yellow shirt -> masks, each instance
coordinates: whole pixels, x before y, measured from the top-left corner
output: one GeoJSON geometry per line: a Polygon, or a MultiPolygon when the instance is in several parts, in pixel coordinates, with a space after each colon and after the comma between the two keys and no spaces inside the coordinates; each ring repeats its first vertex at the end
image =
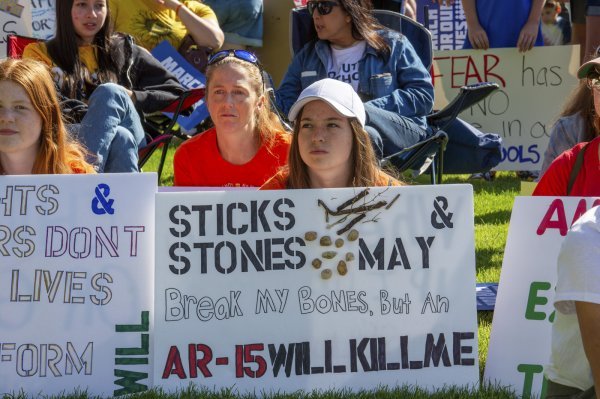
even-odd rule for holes
{"type": "MultiPolygon", "coordinates": [[[[133,36],[137,44],[150,50],[164,40],[168,40],[177,50],[187,32],[185,25],[179,20],[174,11],[147,0],[109,0],[110,11],[115,31],[127,33],[133,36]]],[[[210,7],[197,1],[183,0],[183,4],[201,18],[217,20],[216,16],[210,7]]]]}
{"type": "MultiPolygon", "coordinates": [[[[43,42],[35,42],[26,46],[23,53],[23,58],[29,58],[37,60],[44,63],[50,67],[55,84],[58,88],[62,88],[64,83],[63,77],[64,73],[61,68],[57,66],[49,56],[46,44],[43,42]]],[[[96,47],[92,45],[79,46],[79,56],[81,61],[87,69],[92,80],[91,84],[96,85],[99,83],[97,79],[98,64],[97,61],[96,47]]],[[[82,94],[86,99],[90,94],[84,92],[82,94]]],[[[81,89],[85,92],[85,84],[81,89]]]]}

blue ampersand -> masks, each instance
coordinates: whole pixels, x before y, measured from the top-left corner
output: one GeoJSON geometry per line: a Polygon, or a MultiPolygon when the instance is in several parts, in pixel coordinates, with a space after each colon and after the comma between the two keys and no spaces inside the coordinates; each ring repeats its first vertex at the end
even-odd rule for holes
{"type": "Polygon", "coordinates": [[[102,215],[107,213],[111,215],[114,214],[113,204],[115,200],[106,198],[110,195],[110,188],[107,184],[101,183],[95,189],[96,197],[93,199],[91,204],[92,212],[98,215],[102,215]]]}

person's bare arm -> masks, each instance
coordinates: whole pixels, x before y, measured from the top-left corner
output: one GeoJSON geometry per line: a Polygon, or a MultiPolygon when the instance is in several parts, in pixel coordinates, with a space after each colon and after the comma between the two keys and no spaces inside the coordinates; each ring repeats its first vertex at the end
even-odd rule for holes
{"type": "Polygon", "coordinates": [[[600,387],[600,334],[598,333],[600,330],[600,304],[587,302],[575,301],[576,311],[580,328],[583,344],[586,356],[591,367],[595,387],[600,387]]]}
{"type": "Polygon", "coordinates": [[[480,24],[477,14],[476,4],[476,0],[462,0],[462,4],[467,24],[467,29],[468,39],[474,49],[482,49],[487,50],[489,47],[489,40],[486,32],[480,24]]]}
{"type": "Polygon", "coordinates": [[[177,0],[154,0],[159,4],[165,6],[163,7],[176,11],[179,6],[177,16],[186,27],[188,32],[192,37],[197,45],[209,47],[213,49],[217,49],[221,47],[224,41],[224,35],[216,20],[201,18],[184,5],[178,6],[182,3],[177,0]]]}
{"type": "Polygon", "coordinates": [[[532,3],[529,16],[527,21],[521,30],[517,44],[517,47],[520,52],[525,52],[530,50],[534,47],[538,34],[541,15],[542,10],[546,0],[532,0],[532,3]]]}

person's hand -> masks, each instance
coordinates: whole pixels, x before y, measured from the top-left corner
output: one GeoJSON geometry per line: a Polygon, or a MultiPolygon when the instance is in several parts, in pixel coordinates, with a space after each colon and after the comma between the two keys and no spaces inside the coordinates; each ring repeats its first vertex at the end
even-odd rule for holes
{"type": "Polygon", "coordinates": [[[467,30],[469,40],[471,44],[474,49],[478,49],[487,50],[489,47],[489,40],[486,31],[481,27],[478,23],[476,27],[475,25],[472,29],[469,26],[467,30]]]}
{"type": "Polygon", "coordinates": [[[456,1],[454,0],[432,0],[433,3],[437,3],[441,6],[442,5],[450,6],[456,1]]]}
{"type": "Polygon", "coordinates": [[[525,52],[530,50],[533,48],[537,38],[538,32],[538,27],[539,23],[531,22],[528,21],[523,27],[520,33],[519,38],[517,43],[517,47],[520,52],[525,52]]]}
{"type": "Polygon", "coordinates": [[[153,2],[163,6],[166,8],[173,10],[175,10],[180,4],[181,3],[177,0],[152,0],[153,2]]]}

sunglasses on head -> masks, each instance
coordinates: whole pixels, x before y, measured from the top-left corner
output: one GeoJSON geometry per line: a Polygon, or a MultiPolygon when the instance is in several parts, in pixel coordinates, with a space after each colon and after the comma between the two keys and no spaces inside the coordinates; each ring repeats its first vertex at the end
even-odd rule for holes
{"type": "Polygon", "coordinates": [[[316,1],[312,0],[307,2],[307,8],[310,15],[312,16],[315,10],[316,9],[320,15],[326,15],[332,12],[334,6],[339,6],[338,2],[332,1],[316,1]]]}
{"type": "Polygon", "coordinates": [[[209,60],[207,65],[211,65],[220,61],[230,56],[232,56],[236,58],[250,63],[256,65],[260,68],[259,62],[257,57],[251,52],[245,50],[231,49],[219,51],[211,56],[209,60]]]}

